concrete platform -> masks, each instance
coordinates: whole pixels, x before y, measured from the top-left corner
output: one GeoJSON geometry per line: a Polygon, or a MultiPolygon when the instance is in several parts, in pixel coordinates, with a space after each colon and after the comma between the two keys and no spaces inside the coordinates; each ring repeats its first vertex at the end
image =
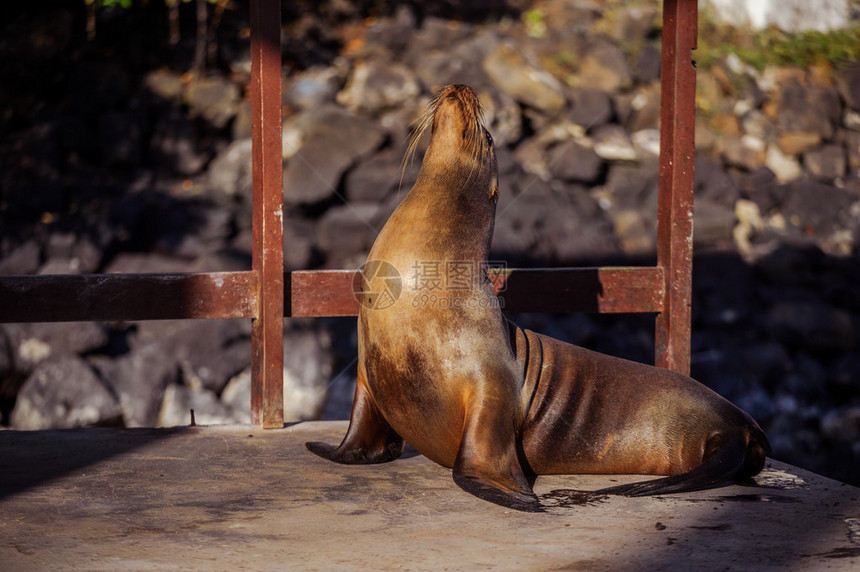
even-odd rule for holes
{"type": "Polygon", "coordinates": [[[773,460],[754,487],[728,486],[704,492],[640,499],[608,497],[581,505],[574,490],[589,490],[638,478],[628,476],[540,476],[534,487],[548,511],[541,514],[520,513],[489,504],[459,490],[448,471],[417,454],[383,465],[358,467],[333,464],[313,456],[303,448],[306,440],[338,441],[345,431],[346,422],[313,422],[269,432],[246,427],[119,430],[111,429],[0,433],[0,570],[55,570],[327,570],[331,569],[418,570],[860,570],[860,490],[773,460]]]}

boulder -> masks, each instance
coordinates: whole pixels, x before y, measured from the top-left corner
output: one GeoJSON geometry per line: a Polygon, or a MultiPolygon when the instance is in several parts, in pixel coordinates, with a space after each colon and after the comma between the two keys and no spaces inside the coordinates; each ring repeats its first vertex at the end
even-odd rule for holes
{"type": "Polygon", "coordinates": [[[299,110],[306,110],[333,103],[336,95],[341,86],[341,78],[337,70],[331,67],[316,66],[303,71],[288,79],[284,86],[283,97],[286,103],[299,110]]]}
{"type": "Polygon", "coordinates": [[[241,94],[238,86],[222,75],[212,75],[205,77],[195,78],[188,85],[184,94],[183,101],[188,107],[191,116],[201,118],[219,130],[225,128],[238,111],[238,105],[241,98],[241,94]]]}
{"type": "Polygon", "coordinates": [[[845,151],[842,145],[831,144],[806,152],[803,156],[803,164],[809,174],[818,179],[826,181],[832,181],[846,176],[847,161],[845,151]]]}
{"type": "Polygon", "coordinates": [[[605,41],[595,41],[588,49],[580,65],[579,71],[575,80],[578,86],[588,86],[607,91],[622,91],[632,87],[632,75],[625,54],[616,44],[605,41]]]}
{"type": "Polygon", "coordinates": [[[537,64],[531,61],[519,50],[510,44],[502,43],[483,60],[483,68],[495,87],[506,93],[524,105],[549,113],[560,111],[566,103],[561,84],[551,75],[537,64]]]}
{"type": "Polygon", "coordinates": [[[845,65],[840,69],[836,75],[838,89],[840,94],[848,107],[856,111],[860,111],[860,61],[856,61],[845,65]]]}
{"type": "Polygon", "coordinates": [[[384,132],[375,122],[352,114],[341,108],[333,106],[323,106],[307,113],[302,122],[303,140],[297,154],[288,160],[283,173],[284,199],[287,205],[314,205],[334,195],[344,173],[360,159],[378,148],[385,138],[384,132]]]}
{"type": "Polygon", "coordinates": [[[377,114],[386,109],[400,107],[416,99],[420,92],[420,86],[415,76],[409,68],[400,64],[384,61],[375,60],[368,62],[357,62],[346,86],[336,97],[337,102],[356,114],[377,114]]]}
{"type": "Polygon", "coordinates": [[[782,131],[815,134],[828,141],[834,137],[836,125],[841,116],[841,104],[838,92],[835,88],[821,85],[804,86],[796,83],[789,83],[781,87],[778,96],[778,104],[777,124],[782,131]]]}
{"type": "Polygon", "coordinates": [[[611,121],[615,115],[611,96],[607,91],[591,88],[583,88],[574,91],[571,96],[571,101],[566,117],[570,121],[588,130],[597,128],[611,121]]]}
{"type": "Polygon", "coordinates": [[[349,203],[329,209],[320,219],[317,225],[316,234],[317,244],[326,255],[328,266],[333,267],[338,267],[347,261],[354,260],[355,255],[366,255],[382,226],[377,224],[376,216],[380,208],[377,204],[365,203],[349,203]]]}
{"type": "Polygon", "coordinates": [[[121,410],[117,400],[99,379],[86,362],[76,357],[69,357],[58,360],[47,361],[39,365],[27,379],[18,394],[15,406],[11,415],[11,425],[13,429],[28,430],[55,429],[118,424],[121,417],[121,410]]]}
{"type": "Polygon", "coordinates": [[[252,195],[252,140],[249,138],[236,140],[227,145],[212,161],[206,173],[205,183],[208,190],[229,197],[244,197],[249,203],[252,195]]]}
{"type": "Polygon", "coordinates": [[[597,154],[593,148],[584,145],[574,139],[571,139],[560,144],[550,151],[549,166],[549,171],[552,176],[567,181],[573,181],[585,183],[594,183],[600,178],[604,170],[604,163],[602,158],[597,154]]]}
{"type": "Polygon", "coordinates": [[[204,389],[193,389],[180,385],[173,385],[167,386],[155,426],[160,427],[174,427],[191,425],[193,411],[195,425],[218,425],[248,422],[249,420],[241,413],[234,412],[231,408],[222,402],[215,393],[204,389]]]}

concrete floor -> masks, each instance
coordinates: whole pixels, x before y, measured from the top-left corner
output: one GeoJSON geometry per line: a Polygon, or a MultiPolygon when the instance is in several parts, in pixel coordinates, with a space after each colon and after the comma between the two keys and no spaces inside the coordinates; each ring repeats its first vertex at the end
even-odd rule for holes
{"type": "Polygon", "coordinates": [[[332,569],[495,570],[860,570],[860,490],[772,460],[757,480],[759,487],[728,486],[704,492],[642,499],[611,497],[581,505],[574,490],[586,490],[638,479],[628,476],[540,476],[534,487],[548,511],[539,515],[510,511],[463,493],[453,482],[449,471],[416,454],[384,465],[357,467],[328,463],[304,450],[305,440],[340,441],[346,422],[312,422],[273,431],[242,427],[119,430],[111,429],[0,433],[0,570],[106,570],[328,570],[332,569]]]}

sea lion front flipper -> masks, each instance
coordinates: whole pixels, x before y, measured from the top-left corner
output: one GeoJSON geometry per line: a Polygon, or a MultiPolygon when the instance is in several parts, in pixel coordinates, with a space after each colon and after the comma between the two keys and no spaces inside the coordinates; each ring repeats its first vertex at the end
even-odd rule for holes
{"type": "Polygon", "coordinates": [[[484,500],[516,510],[528,512],[544,512],[523,471],[517,453],[515,432],[509,418],[500,413],[500,409],[473,405],[467,413],[459,450],[453,468],[453,479],[460,488],[484,500]]]}
{"type": "Polygon", "coordinates": [[[712,487],[735,480],[740,477],[747,477],[758,472],[761,467],[751,472],[747,468],[751,461],[749,456],[760,456],[762,466],[764,462],[764,452],[758,444],[753,441],[748,447],[741,438],[724,441],[723,436],[713,436],[708,446],[711,451],[702,464],[685,473],[657,479],[616,486],[594,491],[593,495],[608,494],[634,497],[695,491],[712,487]]]}
{"type": "Polygon", "coordinates": [[[332,461],[345,464],[373,464],[386,462],[396,459],[402,454],[404,447],[404,440],[395,432],[384,418],[373,400],[360,374],[359,376],[348,430],[339,447],[320,442],[306,442],[306,448],[317,455],[332,461]]]}

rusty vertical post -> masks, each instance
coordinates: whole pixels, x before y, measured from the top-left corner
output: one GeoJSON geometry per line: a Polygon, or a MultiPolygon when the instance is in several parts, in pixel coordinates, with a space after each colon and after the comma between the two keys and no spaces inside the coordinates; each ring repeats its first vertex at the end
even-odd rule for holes
{"type": "Polygon", "coordinates": [[[253,270],[257,277],[257,314],[252,323],[252,362],[251,423],[264,428],[278,428],[283,426],[283,320],[284,313],[283,262],[283,223],[281,107],[281,17],[279,0],[251,0],[251,65],[253,204],[253,270]]]}
{"type": "Polygon", "coordinates": [[[690,344],[693,238],[693,187],[695,132],[695,89],[696,71],[691,57],[697,40],[697,0],[665,0],[663,7],[660,140],[658,224],[658,265],[664,272],[664,310],[657,315],[655,361],[656,365],[687,374],[690,370],[690,344]]]}

